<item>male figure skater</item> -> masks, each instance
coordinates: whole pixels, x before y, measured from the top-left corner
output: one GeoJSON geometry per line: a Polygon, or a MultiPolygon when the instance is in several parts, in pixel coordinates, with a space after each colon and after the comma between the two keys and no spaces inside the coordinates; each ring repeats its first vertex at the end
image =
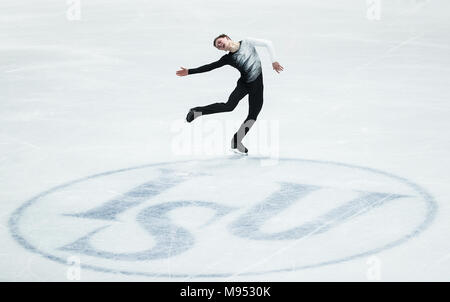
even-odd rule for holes
{"type": "Polygon", "coordinates": [[[245,120],[233,137],[231,144],[231,148],[236,152],[243,154],[247,154],[248,150],[242,143],[242,139],[248,132],[255,122],[263,104],[263,80],[261,62],[254,46],[263,46],[268,50],[272,64],[273,69],[279,74],[284,68],[276,61],[273,47],[271,41],[251,38],[246,38],[237,42],[231,40],[229,36],[222,34],[214,39],[213,44],[218,50],[229,51],[217,61],[197,68],[189,69],[183,67],[175,73],[179,76],[184,76],[192,74],[206,72],[227,65],[237,68],[241,74],[236,87],[229,97],[227,102],[214,103],[206,106],[202,106],[191,108],[188,113],[186,118],[187,122],[191,122],[196,118],[201,115],[223,112],[228,112],[234,110],[240,100],[249,94],[249,113],[245,120]]]}

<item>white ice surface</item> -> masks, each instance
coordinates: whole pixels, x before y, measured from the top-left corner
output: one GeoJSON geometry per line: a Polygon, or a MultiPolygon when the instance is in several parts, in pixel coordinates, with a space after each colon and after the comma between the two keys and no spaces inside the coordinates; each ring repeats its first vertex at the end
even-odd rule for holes
{"type": "MultiPolygon", "coordinates": [[[[381,281],[450,281],[450,158],[450,118],[450,39],[449,2],[444,0],[416,1],[400,0],[382,1],[380,20],[368,20],[366,0],[317,0],[275,1],[207,1],[81,0],[81,21],[68,21],[66,1],[46,0],[2,0],[0,4],[0,281],[66,281],[68,266],[33,252],[15,239],[10,220],[14,211],[31,198],[55,186],[98,173],[153,163],[212,158],[215,163],[228,163],[226,154],[180,154],[172,146],[179,133],[173,132],[190,107],[227,100],[240,73],[228,66],[208,73],[180,78],[174,74],[181,67],[195,67],[214,61],[224,54],[212,47],[212,39],[223,32],[238,40],[249,36],[272,41],[284,71],[279,74],[272,70],[268,55],[259,50],[263,65],[265,97],[259,120],[248,136],[250,156],[258,156],[258,142],[251,139],[267,125],[278,125],[277,149],[280,157],[330,161],[373,168],[400,176],[426,189],[438,205],[434,220],[422,233],[402,244],[374,255],[381,262],[381,281]]],[[[71,223],[80,223],[76,218],[51,220],[58,210],[49,203],[56,200],[61,210],[77,213],[89,208],[89,201],[96,202],[96,197],[112,198],[151,177],[152,170],[146,175],[133,174],[121,180],[100,179],[83,187],[66,187],[57,198],[38,204],[23,216],[21,230],[46,248],[65,245],[70,232],[80,232],[78,238],[102,223],[86,220],[85,230],[73,229],[71,223]]],[[[212,244],[189,252],[184,260],[167,258],[154,266],[170,275],[185,267],[193,275],[205,260],[213,264],[208,272],[214,273],[214,261],[229,261],[229,268],[234,268],[233,253],[247,266],[257,266],[260,261],[258,241],[235,239],[215,225],[202,229],[201,219],[212,217],[211,211],[201,206],[172,211],[169,217],[196,232],[199,245],[215,236],[212,244]],[[240,254],[229,247],[230,242],[248,247],[249,254],[240,254]]],[[[369,256],[309,269],[254,275],[234,275],[222,278],[178,278],[115,274],[82,269],[82,281],[165,281],[170,280],[251,281],[366,281],[371,266],[369,256]]],[[[338,232],[362,230],[354,236],[364,241],[345,242],[346,248],[356,250],[375,243],[383,232],[400,232],[424,212],[423,205],[409,207],[392,202],[384,213],[373,211],[365,222],[357,220],[338,232]],[[380,228],[377,237],[364,236],[365,232],[373,232],[376,225],[380,228]],[[386,224],[379,221],[386,216],[386,224]]],[[[101,248],[119,252],[145,249],[156,242],[138,226],[132,224],[116,225],[95,242],[101,248]],[[107,239],[118,239],[122,245],[112,245],[107,239]]],[[[278,232],[295,225],[296,217],[303,223],[326,212],[329,206],[325,199],[339,193],[323,190],[309,208],[294,207],[283,214],[285,226],[269,220],[261,230],[278,232]]],[[[233,112],[201,118],[201,122],[181,125],[187,130],[204,125],[210,133],[219,127],[234,131],[248,112],[245,98],[233,112]]],[[[233,169],[221,170],[224,174],[199,184],[207,186],[203,199],[226,201],[221,181],[236,178],[236,171],[253,171],[247,159],[233,169]]],[[[335,236],[324,234],[311,240],[312,255],[319,257],[333,251],[335,236]]],[[[276,189],[273,185],[257,186],[253,183],[230,194],[263,198],[276,189]]],[[[161,199],[185,198],[191,191],[188,185],[179,187],[161,199]]],[[[303,171],[302,182],[312,184],[322,179],[313,168],[303,171]]],[[[137,264],[110,260],[101,265],[119,267],[124,270],[135,268],[137,264]]],[[[286,254],[270,263],[274,268],[280,260],[295,264],[287,242],[286,254]]],[[[264,175],[275,181],[290,177],[273,166],[272,174],[264,175]]],[[[337,177],[355,184],[358,180],[342,169],[337,177]]],[[[383,190],[407,194],[406,188],[393,186],[383,190]]],[[[363,184],[377,181],[364,174],[358,179],[363,184]]],[[[229,147],[229,134],[223,136],[223,146],[229,147]]],[[[283,249],[283,243],[278,241],[269,247],[283,249]]],[[[97,264],[94,258],[86,261],[97,264]]],[[[347,252],[339,249],[336,254],[347,252]]]]}

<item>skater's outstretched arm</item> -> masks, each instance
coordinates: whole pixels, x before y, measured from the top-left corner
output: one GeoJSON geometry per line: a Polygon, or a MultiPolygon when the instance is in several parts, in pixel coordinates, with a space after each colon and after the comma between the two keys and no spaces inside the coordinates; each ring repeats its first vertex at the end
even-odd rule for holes
{"type": "Polygon", "coordinates": [[[207,72],[212,70],[223,66],[227,64],[226,54],[219,59],[219,60],[212,63],[201,66],[197,68],[189,69],[187,69],[183,67],[180,68],[183,68],[175,73],[179,76],[184,76],[189,74],[193,74],[207,72]]]}
{"type": "Polygon", "coordinates": [[[273,69],[277,72],[283,71],[284,68],[278,63],[275,57],[275,53],[273,45],[271,41],[262,39],[258,39],[249,37],[245,39],[248,40],[252,45],[257,46],[261,46],[266,48],[269,54],[272,64],[273,69]]]}

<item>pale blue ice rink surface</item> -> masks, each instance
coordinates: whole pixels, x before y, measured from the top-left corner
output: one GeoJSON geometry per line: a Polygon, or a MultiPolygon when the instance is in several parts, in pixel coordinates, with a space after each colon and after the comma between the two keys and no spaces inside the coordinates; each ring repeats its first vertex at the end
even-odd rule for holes
{"type": "Polygon", "coordinates": [[[450,281],[449,152],[450,75],[448,1],[381,1],[379,20],[369,20],[367,1],[278,1],[275,7],[271,1],[81,1],[81,20],[68,20],[66,1],[3,1],[0,5],[0,208],[1,218],[0,281],[66,281],[80,260],[81,281],[249,281],[352,281],[450,281]],[[254,37],[272,40],[279,63],[286,68],[280,75],[273,71],[265,49],[258,49],[263,64],[265,99],[259,119],[244,141],[251,152],[247,158],[227,154],[230,136],[247,114],[246,97],[232,113],[198,118],[192,125],[181,122],[190,107],[226,100],[240,74],[229,66],[208,73],[180,78],[174,75],[179,66],[194,67],[217,60],[224,53],[212,48],[212,39],[223,32],[237,40],[254,37]]]}

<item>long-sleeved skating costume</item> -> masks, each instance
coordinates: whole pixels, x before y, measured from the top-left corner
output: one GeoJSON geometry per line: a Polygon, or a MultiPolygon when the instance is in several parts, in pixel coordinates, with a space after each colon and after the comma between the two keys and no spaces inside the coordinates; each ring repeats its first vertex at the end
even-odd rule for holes
{"type": "Polygon", "coordinates": [[[257,52],[256,51],[255,46],[260,46],[264,47],[268,50],[272,63],[275,62],[275,54],[272,43],[271,41],[251,38],[247,38],[240,41],[240,46],[236,52],[230,52],[224,55],[217,61],[197,68],[189,69],[187,74],[193,74],[205,72],[221,67],[225,65],[229,65],[238,69],[241,74],[241,78],[240,79],[246,83],[249,83],[253,81],[262,73],[261,62],[257,52]]]}

